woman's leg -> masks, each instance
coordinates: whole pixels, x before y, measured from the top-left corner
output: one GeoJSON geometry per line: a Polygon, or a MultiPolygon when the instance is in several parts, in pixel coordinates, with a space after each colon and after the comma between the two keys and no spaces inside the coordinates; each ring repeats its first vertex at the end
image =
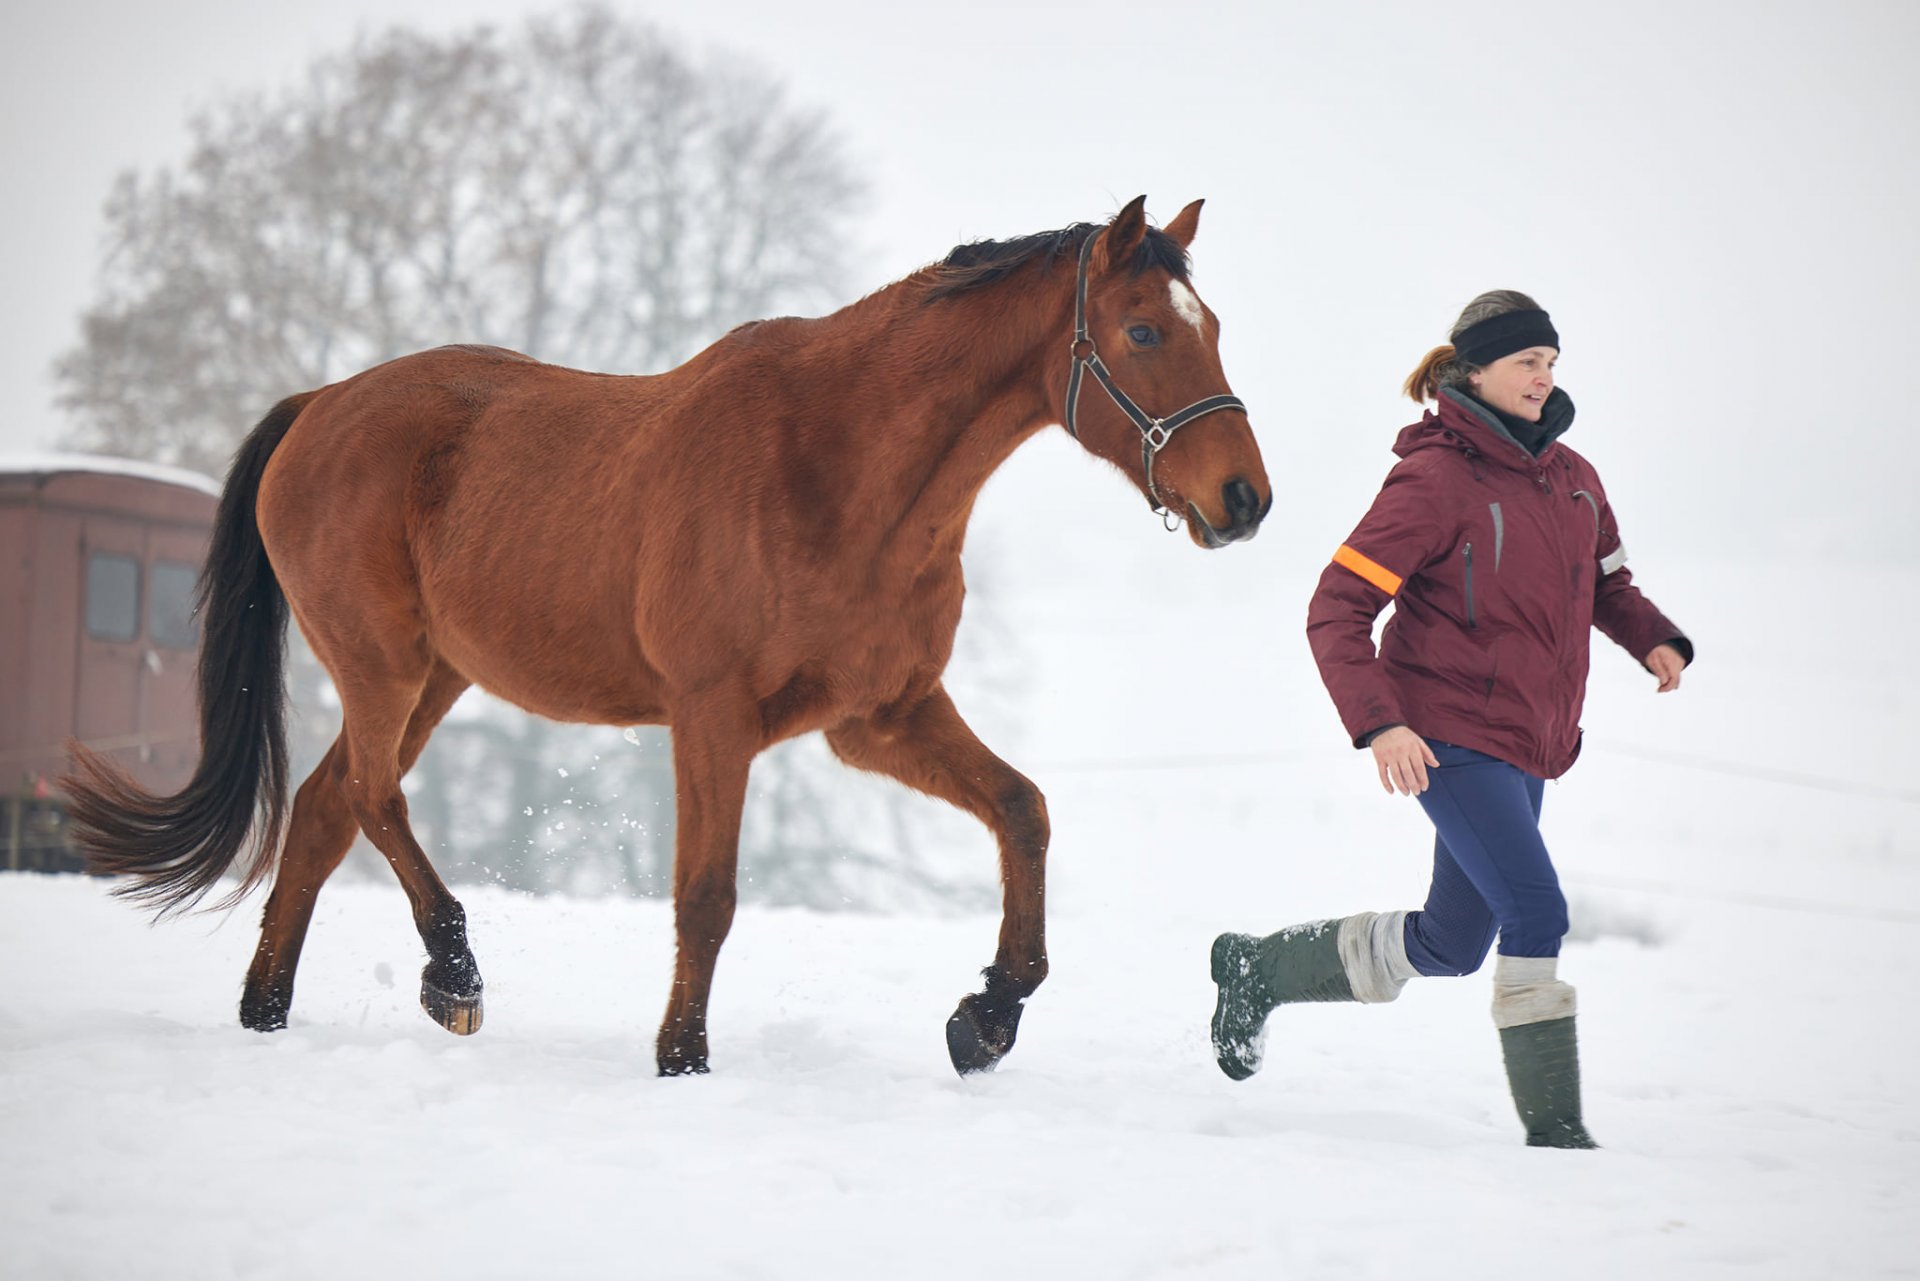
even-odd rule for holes
{"type": "Polygon", "coordinates": [[[1441,768],[1429,771],[1430,787],[1418,799],[1435,826],[1448,858],[1443,861],[1436,850],[1436,874],[1427,909],[1439,919],[1409,929],[1409,958],[1426,973],[1424,964],[1460,959],[1461,940],[1485,931],[1464,892],[1469,889],[1483,902],[1499,932],[1499,953],[1510,956],[1555,957],[1567,928],[1565,900],[1538,825],[1543,783],[1513,766],[1472,750],[1443,743],[1431,744],[1441,768]],[[1440,957],[1430,945],[1416,957],[1416,935],[1429,934],[1442,942],[1440,957]]]}
{"type": "Polygon", "coordinates": [[[1582,1121],[1573,988],[1557,978],[1557,955],[1567,927],[1566,903],[1538,827],[1543,781],[1498,760],[1455,746],[1437,743],[1432,747],[1442,767],[1429,773],[1431,786],[1419,799],[1434,822],[1453,868],[1444,867],[1437,851],[1435,885],[1428,899],[1433,921],[1409,915],[1408,956],[1426,973],[1425,964],[1459,958],[1472,926],[1472,913],[1461,908],[1462,893],[1454,869],[1481,898],[1499,931],[1499,954],[1494,977],[1493,1017],[1500,1034],[1510,1087],[1530,1145],[1575,1148],[1596,1147],[1582,1121]]]}
{"type": "Polygon", "coordinates": [[[1477,972],[1491,947],[1498,929],[1494,914],[1452,854],[1442,837],[1436,835],[1432,878],[1424,908],[1406,914],[1404,946],[1411,965],[1425,976],[1459,976],[1477,972]]]}

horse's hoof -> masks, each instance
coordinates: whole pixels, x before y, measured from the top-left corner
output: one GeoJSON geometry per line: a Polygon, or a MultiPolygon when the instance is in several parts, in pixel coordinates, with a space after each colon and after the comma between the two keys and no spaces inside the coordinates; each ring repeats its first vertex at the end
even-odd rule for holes
{"type": "Polygon", "coordinates": [[[981,994],[971,994],[962,999],[946,1026],[946,1037],[950,1058],[956,1071],[963,1076],[992,1070],[1013,1046],[1022,1005],[1015,1001],[998,1019],[981,994]]]}
{"type": "Polygon", "coordinates": [[[240,1020],[243,1026],[249,1030],[265,1033],[286,1029],[290,1002],[271,996],[257,998],[249,994],[244,996],[240,1005],[240,1020]]]}
{"type": "Polygon", "coordinates": [[[657,1057],[658,1074],[662,1077],[671,1077],[709,1074],[710,1068],[705,1055],[663,1053],[657,1057]]]}
{"type": "Polygon", "coordinates": [[[421,1004],[426,1013],[445,1029],[457,1035],[471,1035],[480,1029],[483,1019],[483,1001],[479,993],[463,997],[446,992],[430,984],[422,983],[421,1004]]]}

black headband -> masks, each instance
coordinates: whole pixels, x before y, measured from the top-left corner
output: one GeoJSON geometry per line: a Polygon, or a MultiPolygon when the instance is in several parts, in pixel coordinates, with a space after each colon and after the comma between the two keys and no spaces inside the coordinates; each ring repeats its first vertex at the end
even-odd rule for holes
{"type": "Polygon", "coordinates": [[[1512,353],[1538,346],[1560,349],[1560,340],[1546,311],[1534,309],[1507,312],[1473,324],[1454,337],[1455,362],[1481,368],[1512,353]]]}

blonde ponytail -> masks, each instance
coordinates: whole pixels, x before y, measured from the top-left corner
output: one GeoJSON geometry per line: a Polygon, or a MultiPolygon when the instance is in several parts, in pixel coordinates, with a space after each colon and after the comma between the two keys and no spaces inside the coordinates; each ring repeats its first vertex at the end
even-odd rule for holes
{"type": "Polygon", "coordinates": [[[1453,363],[1456,350],[1451,344],[1443,344],[1432,349],[1407,378],[1402,391],[1418,404],[1437,399],[1438,390],[1443,384],[1443,375],[1453,363]]]}

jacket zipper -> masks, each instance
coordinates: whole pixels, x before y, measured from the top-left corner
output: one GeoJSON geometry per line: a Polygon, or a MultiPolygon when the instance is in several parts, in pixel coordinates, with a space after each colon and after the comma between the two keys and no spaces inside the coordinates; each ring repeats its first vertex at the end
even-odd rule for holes
{"type": "Polygon", "coordinates": [[[1466,608],[1466,626],[1470,629],[1477,629],[1473,582],[1473,545],[1468,541],[1463,550],[1464,564],[1466,608]]]}
{"type": "MultiPolygon", "coordinates": [[[[1569,591],[1565,597],[1561,627],[1556,650],[1564,649],[1570,637],[1575,637],[1573,618],[1577,606],[1575,593],[1569,591]]],[[[1553,532],[1554,544],[1562,564],[1578,564],[1568,552],[1563,520],[1550,518],[1549,525],[1553,532]]],[[[1556,684],[1563,696],[1566,688],[1566,665],[1563,660],[1558,667],[1556,684]]],[[[1545,469],[1542,469],[1541,483],[1544,492],[1551,495],[1553,491],[1547,484],[1545,478],[1545,469]]],[[[1596,505],[1595,510],[1596,530],[1598,522],[1596,505]]],[[[1587,639],[1583,636],[1575,639],[1587,639]]],[[[1556,699],[1557,705],[1562,699],[1556,699]]]]}

